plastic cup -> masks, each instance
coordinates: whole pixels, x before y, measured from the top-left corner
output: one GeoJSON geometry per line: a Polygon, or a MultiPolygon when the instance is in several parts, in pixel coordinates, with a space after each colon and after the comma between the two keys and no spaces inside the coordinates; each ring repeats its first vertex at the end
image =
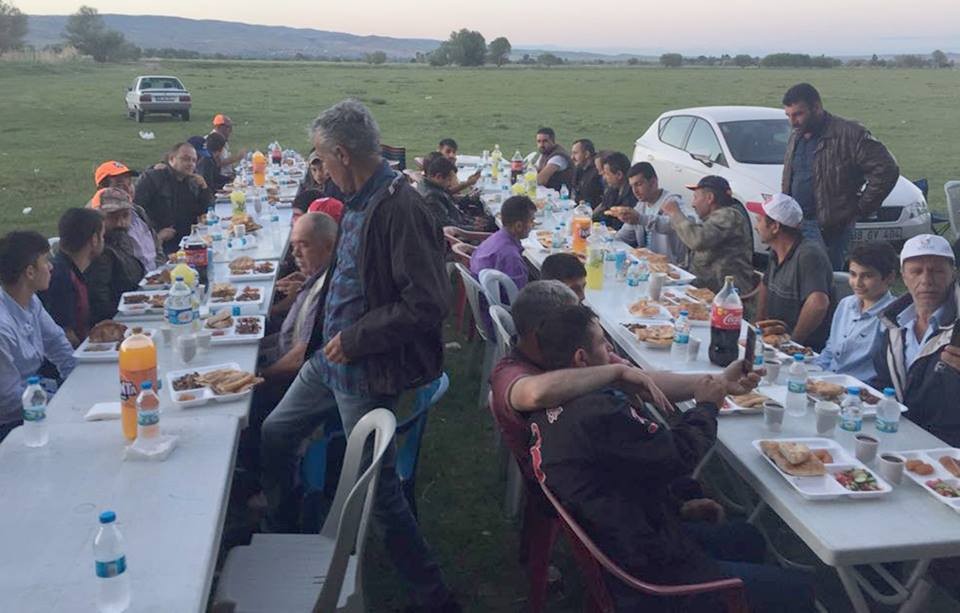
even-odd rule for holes
{"type": "Polygon", "coordinates": [[[160,326],[160,334],[162,342],[164,346],[170,346],[172,339],[172,330],[168,324],[164,324],[160,326]]]}
{"type": "Polygon", "coordinates": [[[879,456],[878,471],[883,478],[890,483],[897,484],[901,482],[904,471],[905,463],[905,457],[892,453],[884,453],[879,456]]]}
{"type": "Polygon", "coordinates": [[[697,338],[691,336],[689,340],[688,347],[688,352],[686,358],[687,362],[691,362],[696,361],[697,357],[698,357],[701,345],[701,340],[697,338]]]}
{"type": "Polygon", "coordinates": [[[208,352],[211,346],[212,332],[208,330],[202,330],[195,333],[197,347],[200,352],[208,352]]]}
{"type": "Polygon", "coordinates": [[[766,401],[763,405],[764,424],[767,430],[774,432],[780,432],[783,424],[785,409],[782,405],[771,401],[766,401]]]}
{"type": "Polygon", "coordinates": [[[661,293],[667,279],[667,273],[656,272],[651,275],[651,279],[649,285],[649,291],[650,299],[654,301],[660,301],[661,293]]]}
{"type": "Polygon", "coordinates": [[[879,441],[875,438],[871,436],[863,434],[855,435],[855,454],[858,460],[864,463],[872,462],[876,457],[879,445],[879,441]]]}
{"type": "Polygon", "coordinates": [[[775,385],[779,376],[782,363],[779,359],[770,359],[768,360],[765,358],[764,366],[765,370],[764,381],[770,385],[775,385]]]}
{"type": "Polygon", "coordinates": [[[195,358],[197,351],[197,338],[193,335],[186,335],[178,338],[176,342],[176,350],[182,364],[187,365],[195,358]]]}
{"type": "Polygon", "coordinates": [[[833,436],[840,419],[840,406],[833,402],[829,401],[819,401],[815,404],[816,426],[817,433],[822,436],[833,436]]]}

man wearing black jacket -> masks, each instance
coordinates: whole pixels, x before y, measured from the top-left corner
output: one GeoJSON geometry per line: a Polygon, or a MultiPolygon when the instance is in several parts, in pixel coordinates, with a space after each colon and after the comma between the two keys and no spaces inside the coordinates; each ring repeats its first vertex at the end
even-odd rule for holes
{"type": "Polygon", "coordinates": [[[575,167],[571,197],[577,203],[587,202],[592,206],[598,206],[602,202],[604,188],[599,170],[597,169],[596,158],[597,153],[593,142],[589,139],[580,139],[575,141],[571,149],[571,159],[575,165],[575,167]]]}
{"type": "MultiPolygon", "coordinates": [[[[804,577],[772,566],[761,566],[764,547],[755,530],[741,524],[682,524],[679,505],[673,494],[673,482],[690,474],[716,440],[718,406],[727,392],[723,378],[704,375],[695,392],[696,407],[665,424],[654,418],[640,402],[614,387],[595,391],[550,409],[531,414],[533,469],[604,553],[637,578],[659,584],[697,583],[731,576],[743,578],[749,604],[754,611],[810,611],[813,607],[812,594],[804,577]]],[[[608,363],[609,347],[595,315],[586,306],[561,306],[545,318],[536,334],[544,364],[551,369],[596,367],[608,363]]],[[[608,583],[620,611],[660,611],[672,604],[631,591],[611,577],[608,583]]],[[[683,610],[700,610],[700,602],[687,604],[683,610]]]]}
{"type": "MultiPolygon", "coordinates": [[[[331,178],[346,195],[337,246],[324,281],[306,362],[280,403],[263,423],[261,449],[262,483],[268,504],[267,528],[278,533],[296,530],[297,502],[293,489],[296,452],[301,440],[338,413],[347,435],[364,415],[379,406],[394,410],[401,392],[435,380],[442,371],[442,323],[447,312],[449,282],[445,276],[443,244],[419,194],[380,157],[379,127],[364,105],[354,100],[346,100],[324,111],[313,123],[314,146],[331,178]]],[[[386,548],[399,572],[412,587],[419,605],[426,611],[459,611],[401,490],[395,466],[396,448],[392,444],[383,458],[373,512],[384,531],[386,548]]]]}

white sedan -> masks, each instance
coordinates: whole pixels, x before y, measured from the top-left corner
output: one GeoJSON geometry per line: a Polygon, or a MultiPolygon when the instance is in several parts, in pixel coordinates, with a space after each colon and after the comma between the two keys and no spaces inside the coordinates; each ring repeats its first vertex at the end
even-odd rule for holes
{"type": "MultiPolygon", "coordinates": [[[[663,113],[635,143],[633,163],[647,161],[655,167],[661,187],[684,195],[684,185],[694,184],[705,175],[718,175],[728,179],[735,198],[744,203],[754,221],[763,201],[780,190],[785,152],[791,129],[782,109],[761,107],[726,106],[682,109],[663,113]]],[[[926,201],[920,189],[901,175],[877,214],[858,220],[854,234],[854,241],[882,240],[900,242],[919,234],[931,232],[931,220],[926,201]]],[[[765,248],[754,230],[755,252],[766,252],[765,248]]]]}

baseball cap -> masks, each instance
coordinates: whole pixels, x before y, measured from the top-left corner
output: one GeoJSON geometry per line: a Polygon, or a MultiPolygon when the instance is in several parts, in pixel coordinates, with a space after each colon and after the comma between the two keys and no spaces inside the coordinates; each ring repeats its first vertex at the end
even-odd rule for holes
{"type": "Polygon", "coordinates": [[[213,126],[232,125],[232,121],[228,115],[222,114],[217,114],[213,119],[213,126]]]}
{"type": "Polygon", "coordinates": [[[308,207],[308,212],[320,212],[325,213],[334,219],[339,225],[342,218],[344,205],[339,199],[328,197],[315,199],[308,207]]]}
{"type": "Polygon", "coordinates": [[[924,256],[937,256],[947,258],[955,263],[955,257],[949,243],[944,237],[932,234],[922,234],[909,239],[905,242],[900,255],[900,261],[901,265],[909,258],[924,256]]]}
{"type": "Polygon", "coordinates": [[[790,196],[782,193],[778,193],[762,204],[762,209],[765,215],[771,219],[791,228],[799,228],[803,220],[803,214],[801,206],[790,196]]]}
{"type": "Polygon", "coordinates": [[[95,185],[99,186],[106,178],[128,174],[135,177],[139,175],[139,173],[129,168],[121,162],[111,160],[103,163],[98,166],[94,173],[95,185]]]}
{"type": "Polygon", "coordinates": [[[715,175],[703,176],[696,185],[685,185],[688,190],[708,189],[713,191],[718,198],[727,202],[732,199],[732,191],[728,182],[725,178],[715,175]]]}
{"type": "Polygon", "coordinates": [[[100,211],[106,214],[133,208],[133,204],[130,199],[129,195],[124,191],[117,188],[103,188],[98,190],[87,204],[87,207],[100,211]]]}

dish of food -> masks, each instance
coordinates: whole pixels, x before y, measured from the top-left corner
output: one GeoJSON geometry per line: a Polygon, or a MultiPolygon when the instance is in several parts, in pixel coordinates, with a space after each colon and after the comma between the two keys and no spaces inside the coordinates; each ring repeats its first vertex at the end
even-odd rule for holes
{"type": "Polygon", "coordinates": [[[935,479],[926,482],[926,485],[939,495],[948,498],[956,498],[960,497],[960,489],[940,479],[935,479]]]}
{"type": "Polygon", "coordinates": [[[646,258],[649,263],[660,263],[667,264],[669,260],[667,256],[665,255],[654,252],[647,248],[635,248],[632,254],[638,258],[646,258]]]}
{"type": "Polygon", "coordinates": [[[212,288],[210,301],[219,303],[232,301],[237,291],[235,286],[230,283],[214,283],[212,288]]]}
{"type": "Polygon", "coordinates": [[[805,443],[770,441],[761,441],[760,446],[763,453],[772,460],[784,473],[794,476],[806,477],[811,476],[821,476],[826,474],[826,469],[823,462],[811,452],[810,448],[805,443]]]}
{"type": "Polygon", "coordinates": [[[123,340],[128,327],[121,323],[111,320],[105,320],[96,324],[88,333],[88,340],[92,343],[117,343],[123,340]]]}
{"type": "Polygon", "coordinates": [[[208,372],[198,376],[197,381],[203,386],[209,387],[216,395],[236,394],[246,392],[265,380],[251,373],[230,368],[225,368],[208,372]]]}
{"type": "Polygon", "coordinates": [[[235,299],[239,302],[243,302],[260,301],[260,290],[257,288],[246,286],[235,299]]]}
{"type": "Polygon", "coordinates": [[[675,318],[679,317],[681,311],[686,310],[690,321],[709,321],[710,313],[710,307],[702,303],[696,302],[691,303],[672,305],[665,305],[665,308],[670,312],[671,316],[675,318]]]}
{"type": "Polygon", "coordinates": [[[715,293],[708,288],[698,288],[690,287],[686,289],[686,293],[690,296],[702,302],[711,304],[715,297],[715,293]]]}
{"type": "Polygon", "coordinates": [[[240,256],[229,262],[228,266],[231,274],[244,274],[253,271],[256,265],[255,261],[252,257],[246,256],[240,256]]]}
{"type": "Polygon", "coordinates": [[[161,271],[145,276],[145,283],[148,285],[168,285],[172,283],[170,272],[167,268],[161,271]]]}
{"type": "Polygon", "coordinates": [[[663,261],[651,261],[649,265],[651,273],[665,273],[669,279],[677,280],[681,278],[681,274],[675,269],[665,260],[663,261]]]}
{"type": "Polygon", "coordinates": [[[881,488],[873,475],[868,470],[861,468],[844,470],[834,474],[835,480],[848,490],[857,492],[870,491],[881,491],[881,488]]]}
{"type": "Polygon", "coordinates": [[[907,470],[921,476],[927,476],[933,474],[935,471],[934,466],[919,459],[911,459],[906,462],[905,466],[907,470]]]}
{"type": "Polygon", "coordinates": [[[629,312],[636,317],[645,318],[663,318],[664,313],[662,307],[657,303],[646,299],[642,299],[628,307],[629,312]]]}
{"type": "MultiPolygon", "coordinates": [[[[835,401],[840,401],[846,392],[846,388],[841,385],[822,380],[811,378],[807,380],[807,393],[815,398],[820,400],[835,401]]],[[[860,391],[859,396],[861,401],[867,405],[874,405],[878,403],[881,398],[872,393],[867,387],[860,386],[860,391]]]]}
{"type": "Polygon", "coordinates": [[[259,334],[261,327],[259,319],[255,317],[239,317],[234,330],[236,334],[242,334],[246,335],[255,334],[259,334]]]}
{"type": "Polygon", "coordinates": [[[234,325],[234,321],[229,311],[223,310],[208,318],[206,321],[205,327],[209,329],[218,330],[229,328],[234,325]]]}
{"type": "Polygon", "coordinates": [[[262,226],[255,221],[249,214],[235,215],[231,220],[229,227],[231,231],[238,225],[243,225],[246,233],[252,233],[262,229],[262,226]]]}
{"type": "Polygon", "coordinates": [[[792,356],[798,353],[803,355],[807,358],[815,357],[816,353],[809,347],[801,345],[789,339],[789,335],[779,335],[782,336],[786,336],[787,340],[781,342],[775,346],[777,350],[787,355],[792,356]]]}
{"type": "Polygon", "coordinates": [[[730,396],[730,400],[737,406],[745,408],[756,408],[761,407],[766,402],[771,400],[770,398],[762,394],[755,392],[751,392],[746,394],[734,396],[730,396]]]}
{"type": "Polygon", "coordinates": [[[262,274],[266,274],[273,273],[275,269],[274,264],[269,261],[264,261],[259,263],[254,266],[254,273],[262,274]]]}
{"type": "Polygon", "coordinates": [[[145,304],[150,301],[150,296],[145,294],[129,294],[123,296],[122,299],[123,304],[128,305],[132,305],[145,304]]]}
{"type": "Polygon", "coordinates": [[[178,377],[173,380],[173,389],[176,391],[180,391],[198,389],[203,387],[204,383],[201,382],[199,373],[193,372],[178,377]]]}
{"type": "Polygon", "coordinates": [[[119,349],[119,343],[97,343],[93,344],[89,344],[84,347],[83,351],[93,353],[114,351],[119,349]]]}
{"type": "Polygon", "coordinates": [[[960,478],[960,463],[954,457],[947,455],[939,457],[940,464],[950,473],[955,477],[960,478]]]}
{"type": "Polygon", "coordinates": [[[670,325],[656,325],[634,324],[628,327],[638,340],[654,347],[668,347],[672,344],[674,335],[674,328],[670,325]]]}
{"type": "Polygon", "coordinates": [[[177,400],[180,402],[188,402],[193,401],[197,399],[197,395],[190,393],[185,393],[177,396],[177,400]]]}

